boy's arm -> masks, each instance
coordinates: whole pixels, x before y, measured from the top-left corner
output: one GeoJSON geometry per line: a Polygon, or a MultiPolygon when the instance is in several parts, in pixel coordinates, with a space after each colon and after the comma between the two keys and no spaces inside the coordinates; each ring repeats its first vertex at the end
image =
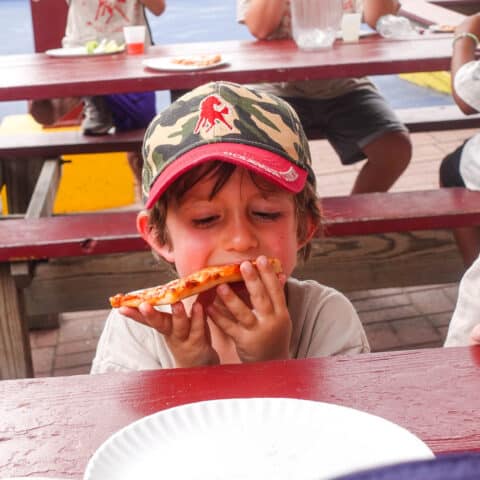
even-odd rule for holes
{"type": "Polygon", "coordinates": [[[251,0],[248,8],[246,11],[243,19],[249,30],[252,35],[259,39],[266,39],[278,28],[285,13],[286,5],[286,0],[251,0]]]}
{"type": "Polygon", "coordinates": [[[467,114],[470,114],[478,112],[474,108],[465,102],[458,94],[455,89],[454,81],[457,73],[462,66],[467,63],[475,60],[476,41],[469,36],[457,37],[463,33],[471,33],[480,39],[480,13],[466,18],[455,30],[456,40],[454,40],[452,60],[451,64],[452,94],[456,103],[463,112],[467,114]]]}
{"type": "Polygon", "coordinates": [[[375,29],[378,19],[382,16],[389,14],[396,14],[400,7],[400,0],[364,0],[363,5],[363,14],[364,20],[370,27],[375,29]]]}
{"type": "Polygon", "coordinates": [[[164,11],[166,7],[165,0],[141,0],[141,3],[153,14],[157,16],[161,15],[164,11]]]}

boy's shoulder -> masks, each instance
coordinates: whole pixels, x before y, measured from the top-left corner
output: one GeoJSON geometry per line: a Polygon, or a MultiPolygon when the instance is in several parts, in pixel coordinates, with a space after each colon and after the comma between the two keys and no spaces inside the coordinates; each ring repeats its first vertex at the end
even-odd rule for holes
{"type": "Polygon", "coordinates": [[[288,298],[295,302],[305,302],[312,299],[316,302],[322,302],[329,297],[341,297],[346,298],[343,294],[334,288],[322,284],[315,280],[308,279],[302,280],[292,277],[290,277],[287,282],[288,298]]]}

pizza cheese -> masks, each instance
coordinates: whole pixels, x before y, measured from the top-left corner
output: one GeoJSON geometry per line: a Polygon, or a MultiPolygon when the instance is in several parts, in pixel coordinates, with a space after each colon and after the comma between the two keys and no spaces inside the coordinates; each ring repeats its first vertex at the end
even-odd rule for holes
{"type": "MultiPolygon", "coordinates": [[[[146,302],[152,305],[164,305],[173,304],[187,297],[201,293],[223,283],[230,283],[242,281],[242,276],[240,272],[240,265],[239,263],[207,267],[191,274],[186,277],[171,281],[163,285],[125,294],[120,293],[109,298],[112,308],[117,308],[122,306],[133,307],[138,307],[141,303],[146,302]]],[[[282,270],[281,262],[273,257],[268,260],[273,267],[276,273],[280,273],[282,270]]],[[[255,260],[251,262],[255,266],[255,260]]]]}

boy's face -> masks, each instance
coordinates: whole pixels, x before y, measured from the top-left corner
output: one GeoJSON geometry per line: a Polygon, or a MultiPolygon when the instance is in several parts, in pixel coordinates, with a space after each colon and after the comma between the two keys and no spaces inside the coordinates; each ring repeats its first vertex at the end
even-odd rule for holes
{"type": "Polygon", "coordinates": [[[206,177],[192,187],[178,202],[171,202],[168,207],[166,224],[171,245],[152,245],[168,261],[174,263],[178,273],[181,277],[208,266],[254,259],[260,255],[280,258],[286,276],[291,274],[296,264],[297,250],[303,246],[297,239],[297,225],[293,195],[285,191],[276,188],[269,192],[259,188],[253,181],[247,170],[237,167],[227,182],[214,197],[210,198],[215,178],[206,177]]]}

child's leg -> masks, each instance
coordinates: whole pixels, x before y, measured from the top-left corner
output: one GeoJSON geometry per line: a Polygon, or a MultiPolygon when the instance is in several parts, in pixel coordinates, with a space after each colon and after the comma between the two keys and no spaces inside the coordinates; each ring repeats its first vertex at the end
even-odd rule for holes
{"type": "Polygon", "coordinates": [[[412,147],[408,133],[400,131],[386,133],[365,146],[363,150],[367,157],[367,161],[361,169],[356,179],[352,189],[352,193],[361,193],[387,191],[407,168],[412,154],[412,147]]]}
{"type": "Polygon", "coordinates": [[[51,125],[55,123],[77,106],[81,100],[81,99],[74,97],[68,97],[64,98],[35,100],[29,102],[29,112],[37,122],[43,125],[51,125]]]}
{"type": "Polygon", "coordinates": [[[134,177],[135,202],[142,202],[143,198],[142,191],[142,171],[143,163],[141,151],[135,152],[128,152],[127,155],[128,161],[134,177]]]}
{"type": "Polygon", "coordinates": [[[408,130],[399,120],[395,113],[381,94],[373,87],[354,90],[347,94],[330,100],[327,136],[340,157],[343,164],[351,164],[366,158],[367,160],[362,167],[352,187],[351,193],[362,193],[386,191],[391,187],[407,167],[411,158],[412,148],[408,130]]]}
{"type": "MultiPolygon", "coordinates": [[[[480,252],[480,228],[476,227],[464,227],[453,230],[454,236],[465,266],[468,268],[478,256],[480,252]]],[[[466,142],[446,156],[442,161],[439,173],[441,188],[460,187],[467,187],[460,173],[460,162],[463,150],[466,142]]]]}
{"type": "Polygon", "coordinates": [[[360,171],[352,189],[352,193],[362,193],[388,190],[407,167],[411,157],[411,144],[407,128],[401,123],[386,101],[373,86],[369,88],[362,88],[338,97],[327,99],[299,98],[287,98],[299,115],[304,128],[314,127],[322,130],[340,158],[342,164],[349,165],[366,158],[367,160],[360,171]]]}

